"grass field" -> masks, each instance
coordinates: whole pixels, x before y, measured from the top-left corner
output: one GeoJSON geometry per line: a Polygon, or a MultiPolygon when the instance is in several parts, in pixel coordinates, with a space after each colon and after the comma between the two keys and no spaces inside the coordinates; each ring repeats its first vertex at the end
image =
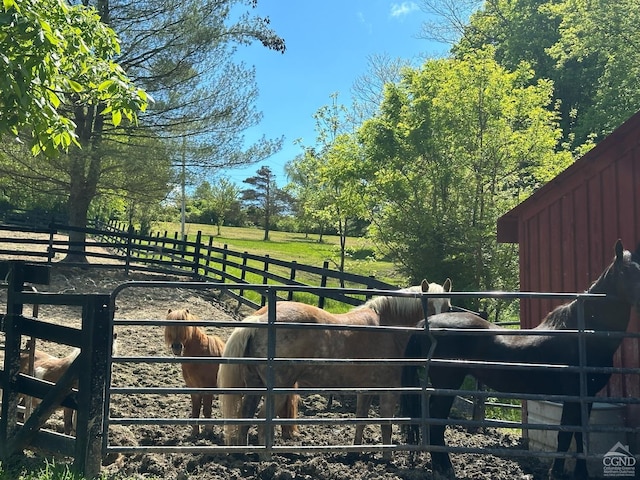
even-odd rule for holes
{"type": "MultiPolygon", "coordinates": [[[[288,261],[295,261],[303,264],[322,267],[324,262],[328,260],[330,268],[338,269],[340,257],[339,236],[325,234],[319,243],[319,235],[271,231],[269,241],[263,241],[264,231],[258,228],[230,227],[222,226],[220,235],[217,235],[217,226],[203,224],[186,224],[184,233],[193,241],[199,230],[204,237],[213,236],[215,245],[220,246],[226,244],[230,249],[262,256],[268,255],[273,258],[288,261]]],[[[385,259],[377,252],[375,246],[369,239],[357,237],[349,237],[346,244],[347,256],[344,270],[350,273],[374,277],[382,281],[401,286],[408,286],[407,279],[398,273],[392,262],[385,259]]],[[[176,222],[159,222],[154,225],[153,232],[166,233],[170,236],[180,231],[180,224],[176,222]]]]}

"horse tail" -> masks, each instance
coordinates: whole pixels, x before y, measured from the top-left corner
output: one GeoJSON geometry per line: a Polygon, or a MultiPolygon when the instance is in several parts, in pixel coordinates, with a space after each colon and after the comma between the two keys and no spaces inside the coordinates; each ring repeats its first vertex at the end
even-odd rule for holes
{"type": "MultiPolygon", "coordinates": [[[[234,329],[227,341],[221,357],[244,357],[246,353],[249,343],[256,330],[255,328],[245,327],[239,327],[234,329]]],[[[222,363],[219,368],[218,375],[218,388],[240,388],[245,387],[245,375],[246,365],[233,363],[222,363]]],[[[241,414],[242,400],[242,394],[220,394],[219,397],[222,416],[227,419],[240,418],[241,414]]],[[[229,445],[238,444],[238,438],[239,425],[224,425],[225,444],[229,445]]],[[[259,321],[259,317],[248,317],[243,321],[255,322],[259,321]]]]}
{"type": "MultiPolygon", "coordinates": [[[[420,394],[414,393],[402,393],[400,403],[400,416],[405,417],[416,418],[422,416],[421,399],[420,394]]],[[[401,379],[403,387],[416,387],[420,386],[420,373],[421,367],[417,365],[404,365],[402,369],[402,374],[401,379]]],[[[422,344],[426,340],[422,334],[412,334],[405,350],[405,358],[420,358],[422,355],[422,344]]],[[[402,430],[408,444],[415,444],[419,443],[420,437],[420,426],[412,423],[403,425],[402,430]]]]}

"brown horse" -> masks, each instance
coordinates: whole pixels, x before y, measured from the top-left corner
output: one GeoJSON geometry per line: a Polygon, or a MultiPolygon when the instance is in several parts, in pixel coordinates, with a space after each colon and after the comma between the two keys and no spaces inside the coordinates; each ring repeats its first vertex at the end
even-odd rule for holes
{"type": "MultiPolygon", "coordinates": [[[[408,334],[361,330],[276,328],[276,358],[319,358],[334,359],[357,358],[362,359],[401,358],[408,339],[408,334]]],[[[332,314],[319,308],[298,302],[282,301],[276,304],[276,323],[297,323],[408,326],[413,326],[425,316],[421,296],[422,292],[448,292],[451,288],[451,282],[448,278],[444,287],[424,280],[421,285],[403,290],[416,296],[378,296],[345,314],[332,314]]],[[[356,387],[400,387],[400,367],[393,365],[364,366],[319,364],[281,364],[274,367],[275,388],[292,388],[296,383],[303,387],[356,387]]],[[[267,330],[262,328],[237,327],[228,340],[223,357],[267,357],[267,330]]],[[[266,364],[239,364],[221,364],[218,384],[220,388],[262,387],[266,386],[266,364]]],[[[224,394],[220,396],[224,418],[253,418],[260,399],[259,395],[240,395],[224,394]]],[[[228,445],[246,444],[249,425],[225,425],[225,441],[228,445]]],[[[380,413],[382,417],[393,417],[397,403],[397,396],[394,392],[380,395],[380,413]]],[[[449,310],[449,298],[429,298],[429,314],[449,310]]],[[[367,417],[372,395],[359,395],[356,415],[360,418],[367,417]]],[[[383,444],[391,444],[391,424],[382,424],[383,444]]],[[[264,313],[245,318],[244,322],[266,322],[268,314],[264,313]]],[[[364,425],[357,425],[354,443],[361,444],[364,425]]],[[[275,412],[282,408],[282,395],[275,395],[275,412]]],[[[264,433],[260,427],[259,434],[264,441],[264,433]]],[[[265,416],[262,408],[259,416],[265,416]]]]}
{"type": "MultiPolygon", "coordinates": [[[[188,357],[221,357],[225,344],[220,337],[213,335],[207,335],[201,327],[186,325],[167,325],[164,332],[165,341],[174,355],[188,357]]],[[[219,365],[215,363],[181,363],[182,372],[187,388],[215,388],[217,384],[218,371],[219,365]]],[[[191,418],[199,418],[201,409],[205,418],[211,418],[213,398],[213,394],[192,393],[191,397],[192,409],[191,418]]],[[[298,395],[290,397],[280,413],[287,418],[295,418],[297,414],[298,395]]],[[[167,320],[196,320],[195,316],[190,313],[188,309],[168,310],[167,320]]],[[[283,426],[283,437],[290,438],[297,434],[297,428],[293,426],[283,426]]],[[[196,423],[192,428],[192,435],[197,436],[199,432],[199,427],[196,423]]],[[[204,429],[211,432],[210,425],[204,429]]]]}
{"type": "MultiPolygon", "coordinates": [[[[49,354],[41,350],[35,349],[33,355],[33,360],[32,369],[30,366],[30,353],[27,351],[20,353],[20,372],[25,374],[32,375],[36,378],[54,383],[58,381],[81,352],[80,348],[75,348],[66,356],[61,358],[49,354]]],[[[70,435],[75,428],[74,415],[74,410],[67,407],[63,407],[64,431],[65,435],[70,435]]],[[[113,333],[112,354],[116,355],[117,347],[117,334],[113,333]]],[[[77,388],[77,380],[73,386],[77,388]]],[[[35,403],[40,403],[36,399],[35,403]]]]}

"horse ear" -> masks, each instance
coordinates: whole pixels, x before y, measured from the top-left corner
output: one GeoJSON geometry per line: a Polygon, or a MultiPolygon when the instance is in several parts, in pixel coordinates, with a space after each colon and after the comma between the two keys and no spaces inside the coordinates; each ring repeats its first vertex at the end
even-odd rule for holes
{"type": "Polygon", "coordinates": [[[444,291],[447,292],[451,292],[452,290],[452,282],[450,278],[447,278],[444,283],[443,286],[444,291]]]}
{"type": "Polygon", "coordinates": [[[422,292],[428,292],[430,287],[429,284],[429,282],[425,279],[423,279],[421,283],[421,286],[422,292]]]}
{"type": "Polygon", "coordinates": [[[621,239],[618,239],[615,245],[615,249],[616,261],[622,261],[624,252],[623,245],[621,239]]]}

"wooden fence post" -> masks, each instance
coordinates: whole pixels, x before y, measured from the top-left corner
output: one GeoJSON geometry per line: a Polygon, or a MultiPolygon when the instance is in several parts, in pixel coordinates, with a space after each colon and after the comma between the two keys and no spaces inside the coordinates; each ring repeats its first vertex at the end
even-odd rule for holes
{"type": "MultiPolygon", "coordinates": [[[[248,252],[244,251],[242,255],[242,264],[240,276],[241,283],[245,282],[246,278],[246,271],[248,259],[248,252]]],[[[244,289],[240,289],[239,292],[239,296],[242,297],[244,296],[244,289]]]]}
{"type": "Polygon", "coordinates": [[[223,249],[223,253],[221,261],[221,269],[223,273],[222,278],[222,282],[225,282],[226,272],[227,263],[228,257],[228,244],[224,244],[223,249]]]}
{"type": "Polygon", "coordinates": [[[0,422],[0,449],[2,461],[6,462],[11,454],[10,442],[17,430],[18,400],[18,395],[15,385],[20,366],[19,361],[20,357],[21,337],[16,324],[17,317],[22,315],[23,305],[15,298],[23,290],[24,282],[24,261],[9,261],[7,304],[6,315],[3,322],[2,329],[5,333],[4,380],[2,384],[2,408],[0,422]]]}
{"type": "Polygon", "coordinates": [[[132,240],[134,229],[133,225],[129,225],[126,236],[126,241],[127,241],[126,245],[125,260],[125,275],[127,276],[129,275],[131,258],[132,246],[132,240]]]}
{"type": "Polygon", "coordinates": [[[49,265],[51,264],[54,257],[55,257],[55,253],[53,249],[54,247],[54,236],[55,230],[53,222],[49,224],[49,241],[47,254],[47,262],[49,265]]]}
{"type": "Polygon", "coordinates": [[[48,266],[27,265],[23,260],[13,260],[1,265],[2,275],[8,278],[6,315],[1,328],[5,333],[4,375],[1,383],[2,391],[2,408],[0,422],[0,460],[5,461],[16,451],[16,438],[24,429],[19,430],[17,425],[18,415],[18,393],[16,387],[16,382],[20,367],[21,330],[19,324],[19,320],[23,313],[23,305],[20,296],[24,289],[25,282],[41,284],[49,284],[50,271],[48,266]]]}
{"type": "MultiPolygon", "coordinates": [[[[297,261],[292,261],[291,269],[290,274],[290,281],[292,285],[295,282],[296,274],[297,261]]],[[[293,290],[289,290],[287,299],[290,301],[294,300],[293,299],[293,290]]]]}
{"type": "Polygon", "coordinates": [[[104,411],[105,393],[108,362],[108,352],[112,345],[112,328],[109,305],[110,295],[89,295],[83,308],[82,325],[83,336],[86,340],[81,353],[85,361],[86,367],[79,372],[78,385],[78,404],[76,436],[74,463],[74,470],[87,478],[93,478],[99,475],[101,467],[103,454],[102,449],[102,436],[107,434],[104,428],[104,411]]]}
{"type": "MultiPolygon", "coordinates": [[[[202,232],[199,230],[196,235],[195,248],[193,259],[194,264],[193,271],[193,275],[196,280],[199,276],[199,272],[201,255],[201,248],[202,232]]],[[[185,249],[186,251],[186,244],[185,249]]]]}
{"type": "MultiPolygon", "coordinates": [[[[325,296],[320,294],[318,300],[318,307],[322,309],[324,308],[325,302],[325,296]]],[[[327,286],[327,278],[326,274],[323,274],[321,278],[321,282],[320,286],[324,288],[325,287],[327,286]]],[[[329,261],[325,260],[323,263],[323,270],[326,270],[325,271],[329,269],[329,261]]]]}
{"type": "Polygon", "coordinates": [[[211,260],[211,252],[213,244],[213,236],[210,235],[209,238],[207,249],[206,261],[205,264],[207,269],[205,273],[208,278],[209,271],[208,270],[210,266],[211,260]]]}
{"type": "MultiPolygon", "coordinates": [[[[264,266],[263,271],[264,273],[268,273],[269,269],[269,255],[265,255],[264,258],[264,266]]],[[[261,298],[261,306],[265,305],[267,301],[266,295],[262,295],[261,298]]],[[[268,279],[267,275],[263,275],[263,277],[262,281],[263,285],[267,285],[268,281],[268,279]]]]}

